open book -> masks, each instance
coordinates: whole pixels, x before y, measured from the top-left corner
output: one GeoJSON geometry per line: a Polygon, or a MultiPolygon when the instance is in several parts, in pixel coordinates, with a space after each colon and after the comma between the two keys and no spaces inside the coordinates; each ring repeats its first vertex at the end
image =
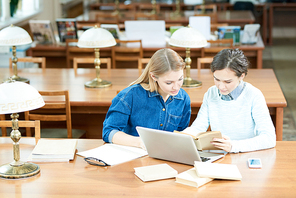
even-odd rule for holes
{"type": "MultiPolygon", "coordinates": [[[[194,167],[190,169],[181,173],[176,176],[176,182],[182,184],[191,186],[195,187],[199,187],[213,180],[212,178],[202,177],[197,176],[197,174],[194,167]]],[[[209,164],[207,163],[206,163],[204,164],[209,164]]]]}
{"type": "Polygon", "coordinates": [[[77,153],[77,155],[84,157],[92,157],[101,160],[107,164],[110,165],[114,165],[126,162],[143,156],[147,155],[147,151],[143,150],[144,149],[134,147],[111,144],[108,143],[96,148],[89,150],[77,153]]]}
{"type": "Polygon", "coordinates": [[[35,147],[32,152],[28,159],[28,161],[39,162],[66,162],[74,159],[74,157],[77,145],[78,140],[76,139],[68,139],[58,140],[44,139],[40,139],[35,147]]]}
{"type": "Polygon", "coordinates": [[[213,146],[212,142],[214,138],[218,138],[221,139],[222,137],[222,135],[220,131],[210,131],[198,133],[196,136],[194,136],[190,134],[182,132],[175,131],[173,132],[180,133],[192,136],[194,138],[197,149],[201,151],[202,150],[219,150],[219,148],[213,146]]]}

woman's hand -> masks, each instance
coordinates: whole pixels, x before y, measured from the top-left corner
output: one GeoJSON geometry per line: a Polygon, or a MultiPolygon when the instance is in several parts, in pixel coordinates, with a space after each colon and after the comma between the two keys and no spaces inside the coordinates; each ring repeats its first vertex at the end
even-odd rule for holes
{"type": "Polygon", "coordinates": [[[214,138],[212,142],[212,144],[216,147],[221,149],[227,152],[230,152],[232,147],[230,139],[228,136],[222,135],[222,139],[214,138]]]}

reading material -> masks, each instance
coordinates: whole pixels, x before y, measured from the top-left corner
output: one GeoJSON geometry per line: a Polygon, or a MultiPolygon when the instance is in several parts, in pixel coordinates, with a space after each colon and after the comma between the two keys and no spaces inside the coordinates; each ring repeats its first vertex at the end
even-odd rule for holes
{"type": "Polygon", "coordinates": [[[44,44],[55,44],[55,39],[52,27],[50,21],[51,20],[30,20],[29,23],[31,31],[33,35],[33,39],[39,43],[44,44]]]}
{"type": "Polygon", "coordinates": [[[135,175],[139,177],[143,182],[157,180],[172,178],[175,177],[178,173],[177,171],[167,164],[157,164],[159,165],[155,165],[140,167],[134,168],[135,172],[135,175]]]}
{"type": "Polygon", "coordinates": [[[233,164],[229,164],[211,163],[204,163],[196,161],[194,163],[195,170],[198,176],[201,177],[207,177],[219,179],[236,180],[241,180],[242,178],[241,174],[237,166],[233,164]]]}
{"type": "Polygon", "coordinates": [[[176,178],[176,182],[182,184],[191,186],[195,187],[199,187],[213,180],[212,178],[202,177],[198,177],[194,167],[190,169],[177,175],[176,178]]]}
{"type": "Polygon", "coordinates": [[[71,160],[75,159],[74,158],[78,140],[72,139],[56,140],[44,139],[40,139],[35,147],[32,152],[28,160],[28,161],[43,162],[63,162],[71,160]]]}
{"type": "Polygon", "coordinates": [[[76,19],[63,18],[61,19],[56,19],[57,27],[60,40],[60,42],[65,42],[67,38],[68,39],[78,39],[77,28],[76,19]]]}
{"type": "Polygon", "coordinates": [[[115,39],[119,39],[119,29],[117,24],[101,24],[100,27],[105,29],[109,31],[113,36],[115,39]]]}
{"type": "Polygon", "coordinates": [[[94,149],[89,150],[77,153],[77,155],[79,155],[83,157],[93,157],[103,161],[107,164],[110,165],[114,165],[126,162],[143,156],[147,155],[146,151],[140,148],[119,145],[113,144],[105,144],[102,146],[98,147],[94,149]]]}

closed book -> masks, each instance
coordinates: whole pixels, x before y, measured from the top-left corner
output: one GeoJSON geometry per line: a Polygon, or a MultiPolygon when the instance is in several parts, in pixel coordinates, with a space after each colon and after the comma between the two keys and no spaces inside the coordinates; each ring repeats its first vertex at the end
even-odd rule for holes
{"type": "Polygon", "coordinates": [[[28,161],[43,162],[60,162],[72,160],[74,159],[74,157],[77,145],[78,140],[74,139],[55,140],[45,139],[40,139],[35,147],[32,152],[28,160],[28,161]]]}
{"type": "Polygon", "coordinates": [[[213,180],[212,178],[200,177],[198,177],[194,167],[190,169],[177,175],[176,178],[176,182],[182,184],[195,187],[199,187],[213,180]]]}
{"type": "Polygon", "coordinates": [[[178,173],[177,171],[167,164],[157,164],[159,165],[155,165],[140,167],[134,168],[135,172],[135,175],[145,182],[148,181],[160,180],[163,179],[174,178],[178,173]]]}
{"type": "Polygon", "coordinates": [[[207,163],[195,161],[194,164],[195,170],[198,176],[201,177],[208,177],[216,179],[236,180],[241,180],[242,178],[242,176],[238,168],[235,164],[231,164],[211,163],[207,163]]]}

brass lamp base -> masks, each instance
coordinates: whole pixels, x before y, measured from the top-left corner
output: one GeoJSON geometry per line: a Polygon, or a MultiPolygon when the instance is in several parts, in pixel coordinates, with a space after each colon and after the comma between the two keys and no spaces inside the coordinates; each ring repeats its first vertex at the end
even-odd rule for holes
{"type": "Polygon", "coordinates": [[[21,77],[14,75],[13,76],[8,78],[9,79],[4,80],[4,82],[11,80],[22,82],[27,83],[29,84],[30,80],[26,78],[21,77]]]}
{"type": "Polygon", "coordinates": [[[203,84],[202,83],[201,81],[194,80],[190,78],[191,79],[187,79],[185,78],[183,82],[183,87],[199,87],[203,84]]]}
{"type": "Polygon", "coordinates": [[[16,179],[30,177],[35,175],[39,173],[40,172],[40,168],[38,165],[31,163],[27,163],[25,162],[20,165],[16,165],[6,164],[0,166],[0,177],[10,179],[16,179]]]}
{"type": "Polygon", "coordinates": [[[112,85],[112,83],[108,81],[96,78],[91,81],[89,81],[85,83],[85,87],[92,88],[99,88],[108,87],[112,85]]]}

